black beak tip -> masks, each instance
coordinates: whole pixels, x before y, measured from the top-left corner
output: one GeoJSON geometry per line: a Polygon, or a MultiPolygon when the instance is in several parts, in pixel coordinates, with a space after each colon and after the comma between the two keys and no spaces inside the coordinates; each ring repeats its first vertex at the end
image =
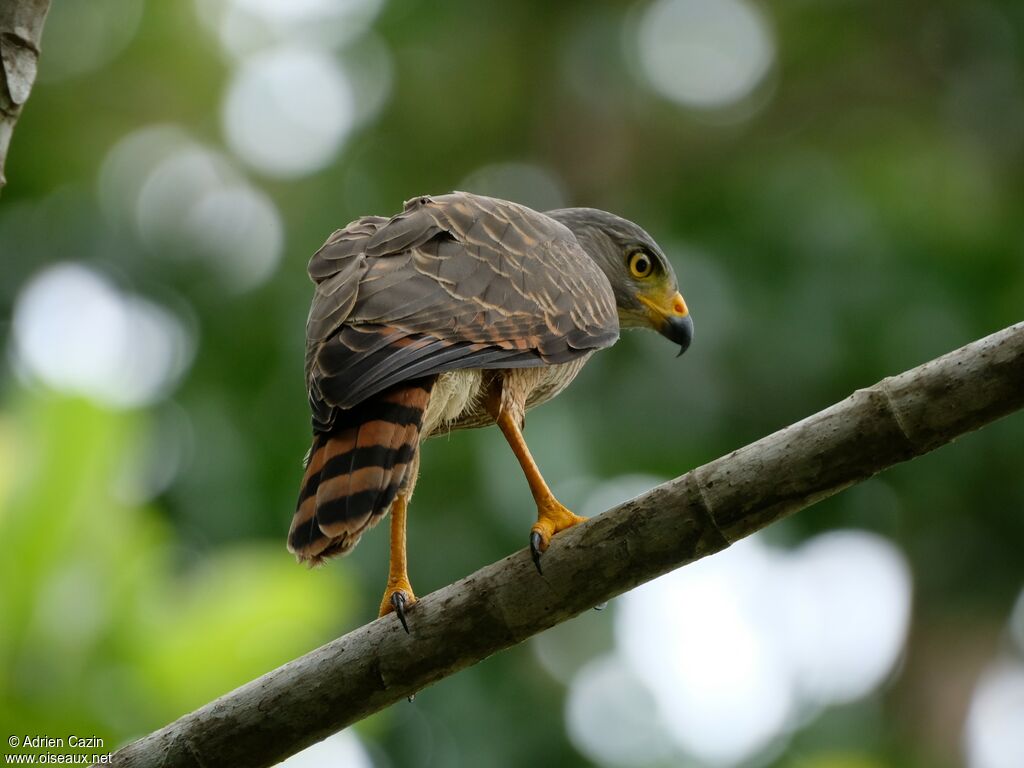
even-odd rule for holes
{"type": "Polygon", "coordinates": [[[689,347],[693,338],[693,322],[689,315],[678,317],[673,317],[668,320],[661,333],[671,341],[679,345],[680,348],[677,357],[682,355],[689,347]]]}

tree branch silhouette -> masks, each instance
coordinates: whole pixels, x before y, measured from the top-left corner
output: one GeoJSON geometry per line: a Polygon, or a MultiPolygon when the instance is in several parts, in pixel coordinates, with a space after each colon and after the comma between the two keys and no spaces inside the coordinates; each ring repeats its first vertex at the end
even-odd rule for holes
{"type": "Polygon", "coordinates": [[[116,752],[112,764],[125,767],[268,766],[437,681],[670,570],[719,551],[747,535],[892,466],[928,452],[1024,406],[1024,323],[1019,323],[930,362],[856,392],[831,407],[687,473],[557,536],[545,556],[543,577],[536,572],[527,550],[519,551],[421,599],[409,609],[410,637],[393,615],[369,623],[241,687],[116,752]]]}

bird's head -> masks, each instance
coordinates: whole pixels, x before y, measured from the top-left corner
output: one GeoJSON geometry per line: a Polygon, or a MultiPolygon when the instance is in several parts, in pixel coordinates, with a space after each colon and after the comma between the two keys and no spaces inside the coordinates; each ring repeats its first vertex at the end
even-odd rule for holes
{"type": "Polygon", "coordinates": [[[653,238],[636,224],[604,211],[588,208],[570,208],[550,211],[545,214],[560,222],[572,231],[584,250],[599,266],[610,281],[615,296],[621,328],[651,328],[680,346],[680,354],[686,351],[692,341],[693,325],[687,306],[679,290],[677,279],[671,264],[653,238]]]}

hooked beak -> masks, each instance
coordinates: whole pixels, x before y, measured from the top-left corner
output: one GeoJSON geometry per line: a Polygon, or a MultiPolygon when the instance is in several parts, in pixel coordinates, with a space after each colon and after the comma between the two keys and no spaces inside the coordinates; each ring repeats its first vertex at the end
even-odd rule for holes
{"type": "Polygon", "coordinates": [[[679,344],[680,349],[677,357],[682,355],[689,347],[692,341],[693,335],[693,323],[691,317],[688,315],[681,317],[675,317],[667,319],[665,324],[660,332],[672,342],[679,344]]]}
{"type": "Polygon", "coordinates": [[[662,335],[671,341],[679,345],[680,350],[677,356],[681,356],[690,346],[693,336],[693,323],[686,304],[680,293],[676,292],[669,300],[666,307],[644,296],[639,297],[643,304],[648,308],[653,327],[662,335]]]}

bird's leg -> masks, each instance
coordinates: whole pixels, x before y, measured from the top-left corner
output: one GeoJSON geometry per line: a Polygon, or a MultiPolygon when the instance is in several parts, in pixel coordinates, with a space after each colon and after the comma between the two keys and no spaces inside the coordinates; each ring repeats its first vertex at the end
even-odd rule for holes
{"type": "Polygon", "coordinates": [[[521,431],[519,421],[512,413],[512,408],[504,407],[501,396],[492,391],[486,405],[505,437],[522,468],[537,506],[538,518],[531,530],[530,541],[531,554],[537,570],[541,574],[541,555],[547,548],[553,535],[586,519],[571,512],[556,499],[548,486],[530,452],[521,431]]]}
{"type": "Polygon", "coordinates": [[[397,495],[391,509],[390,536],[390,558],[388,583],[380,607],[379,617],[392,612],[396,613],[405,631],[409,633],[405,609],[416,601],[407,573],[406,538],[407,496],[404,492],[397,495]]]}

